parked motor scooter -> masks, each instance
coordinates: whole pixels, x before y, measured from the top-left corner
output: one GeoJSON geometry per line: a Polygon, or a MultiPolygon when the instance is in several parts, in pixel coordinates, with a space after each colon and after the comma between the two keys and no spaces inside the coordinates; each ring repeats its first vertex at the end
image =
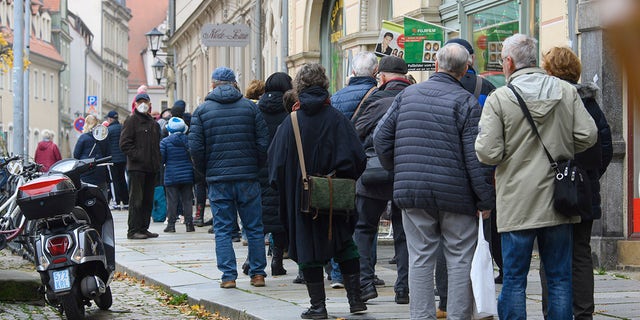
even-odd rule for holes
{"type": "Polygon", "coordinates": [[[36,269],[40,274],[43,292],[47,302],[65,313],[68,319],[84,319],[85,306],[90,306],[92,299],[101,310],[108,310],[112,304],[112,296],[110,286],[115,268],[115,248],[113,220],[108,202],[103,193],[97,186],[81,182],[80,176],[111,160],[111,156],[100,159],[64,159],[52,165],[48,173],[44,176],[30,181],[19,188],[18,203],[25,217],[36,222],[36,235],[34,240],[36,269]]]}

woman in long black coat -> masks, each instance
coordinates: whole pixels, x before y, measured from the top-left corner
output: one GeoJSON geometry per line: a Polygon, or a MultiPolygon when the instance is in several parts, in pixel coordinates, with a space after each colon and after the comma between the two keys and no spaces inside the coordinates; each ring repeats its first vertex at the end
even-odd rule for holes
{"type": "MultiPolygon", "coordinates": [[[[300,212],[300,199],[302,178],[291,119],[288,115],[278,129],[268,151],[269,182],[280,192],[280,216],[289,234],[289,257],[297,262],[304,276],[312,306],[300,316],[304,319],[318,319],[327,316],[322,268],[332,257],[340,264],[351,313],[361,313],[367,309],[360,296],[359,256],[352,238],[357,216],[334,215],[331,226],[329,216],[320,214],[315,219],[312,214],[300,212]]],[[[300,103],[300,108],[297,112],[306,167],[308,174],[327,174],[335,170],[337,177],[357,179],[365,169],[366,159],[363,149],[352,124],[343,114],[331,106],[327,89],[329,83],[323,67],[318,64],[309,64],[303,66],[296,76],[294,87],[300,103]]]]}
{"type": "MultiPolygon", "coordinates": [[[[270,186],[268,176],[268,168],[265,167],[260,169],[259,176],[261,188],[263,222],[265,234],[271,233],[273,240],[270,244],[272,253],[271,272],[273,276],[287,274],[283,266],[283,252],[287,242],[287,237],[284,226],[279,217],[279,195],[277,191],[270,186]]],[[[260,98],[258,106],[268,127],[270,143],[272,141],[278,127],[289,113],[287,111],[284,106],[283,97],[284,93],[292,88],[292,79],[288,74],[281,72],[276,72],[267,78],[265,85],[265,92],[260,98]]]]}

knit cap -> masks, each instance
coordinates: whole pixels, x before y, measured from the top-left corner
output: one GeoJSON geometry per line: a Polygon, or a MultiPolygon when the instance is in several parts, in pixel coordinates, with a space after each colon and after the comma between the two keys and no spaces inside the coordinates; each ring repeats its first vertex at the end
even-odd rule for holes
{"type": "Polygon", "coordinates": [[[187,129],[187,127],[184,121],[180,118],[176,117],[172,117],[167,123],[166,125],[167,131],[171,134],[178,132],[186,133],[187,129]]]}

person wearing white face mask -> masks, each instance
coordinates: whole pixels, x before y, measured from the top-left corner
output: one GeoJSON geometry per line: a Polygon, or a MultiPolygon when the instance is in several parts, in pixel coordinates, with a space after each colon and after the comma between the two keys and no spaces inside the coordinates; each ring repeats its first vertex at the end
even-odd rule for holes
{"type": "Polygon", "coordinates": [[[149,113],[151,109],[151,102],[149,96],[145,93],[139,93],[135,99],[135,112],[125,120],[122,128],[120,140],[120,148],[127,157],[127,168],[129,175],[129,211],[127,239],[143,239],[159,237],[157,233],[153,233],[148,230],[150,223],[156,175],[159,171],[161,159],[159,146],[160,138],[159,126],[149,113]]]}

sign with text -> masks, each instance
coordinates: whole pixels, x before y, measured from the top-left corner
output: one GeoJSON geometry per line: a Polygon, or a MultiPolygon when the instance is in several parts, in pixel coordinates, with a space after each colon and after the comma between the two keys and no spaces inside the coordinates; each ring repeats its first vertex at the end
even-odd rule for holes
{"type": "Polygon", "coordinates": [[[436,53],[444,43],[444,28],[440,26],[424,21],[411,18],[405,16],[404,21],[405,51],[405,59],[409,70],[416,71],[430,71],[435,70],[436,53]]]}
{"type": "Polygon", "coordinates": [[[201,30],[201,42],[204,46],[211,47],[219,46],[226,47],[243,47],[250,43],[250,28],[245,24],[205,24],[201,30]]]}

